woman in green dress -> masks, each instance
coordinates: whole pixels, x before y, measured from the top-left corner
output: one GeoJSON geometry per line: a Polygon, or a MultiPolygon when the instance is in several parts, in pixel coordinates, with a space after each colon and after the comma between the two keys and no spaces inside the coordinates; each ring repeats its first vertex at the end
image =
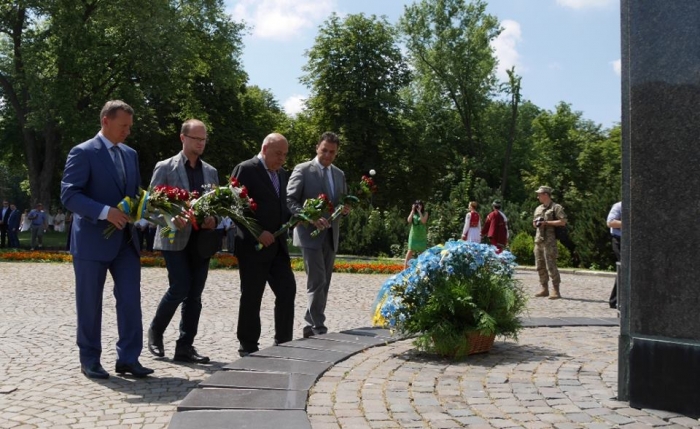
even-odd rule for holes
{"type": "Polygon", "coordinates": [[[417,200],[412,206],[411,212],[407,218],[407,223],[411,224],[408,242],[408,250],[405,259],[404,268],[408,267],[408,262],[415,254],[416,256],[422,252],[427,248],[427,226],[428,214],[424,208],[424,204],[421,200],[417,200]]]}

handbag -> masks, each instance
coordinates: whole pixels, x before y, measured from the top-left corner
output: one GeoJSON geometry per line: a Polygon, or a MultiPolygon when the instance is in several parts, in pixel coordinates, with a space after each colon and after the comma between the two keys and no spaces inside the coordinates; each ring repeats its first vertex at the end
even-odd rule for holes
{"type": "Polygon", "coordinates": [[[196,241],[196,248],[198,253],[201,258],[206,259],[210,258],[219,251],[221,250],[222,242],[222,235],[220,230],[214,229],[202,229],[197,232],[196,241]]]}

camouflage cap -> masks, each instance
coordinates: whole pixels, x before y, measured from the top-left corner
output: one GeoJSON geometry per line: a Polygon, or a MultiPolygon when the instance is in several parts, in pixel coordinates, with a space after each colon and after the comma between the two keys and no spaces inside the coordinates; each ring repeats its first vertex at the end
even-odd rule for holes
{"type": "Polygon", "coordinates": [[[552,193],[552,189],[550,187],[546,186],[541,186],[537,189],[536,194],[545,193],[549,195],[553,194],[552,193]]]}

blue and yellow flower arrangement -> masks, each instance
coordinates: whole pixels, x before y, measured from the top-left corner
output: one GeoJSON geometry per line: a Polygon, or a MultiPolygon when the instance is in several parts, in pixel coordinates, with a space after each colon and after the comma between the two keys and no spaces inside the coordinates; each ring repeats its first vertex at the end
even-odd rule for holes
{"type": "Polygon", "coordinates": [[[469,354],[475,335],[489,337],[497,336],[516,339],[518,333],[522,327],[519,316],[526,308],[526,295],[515,276],[515,257],[507,251],[498,254],[492,245],[461,241],[452,241],[427,249],[403,271],[389,278],[383,285],[375,302],[373,313],[373,325],[392,328],[407,336],[416,335],[415,343],[419,350],[459,359],[469,354]]]}

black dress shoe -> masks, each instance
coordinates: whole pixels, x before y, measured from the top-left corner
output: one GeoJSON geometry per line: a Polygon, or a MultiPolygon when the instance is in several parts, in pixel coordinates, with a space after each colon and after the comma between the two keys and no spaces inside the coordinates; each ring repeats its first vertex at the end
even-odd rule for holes
{"type": "Polygon", "coordinates": [[[174,361],[192,363],[208,363],[211,359],[208,357],[199,355],[196,349],[192,346],[187,348],[178,350],[177,348],[173,360],[174,361]]]}
{"type": "Polygon", "coordinates": [[[137,361],[137,362],[131,364],[127,364],[117,363],[115,369],[116,372],[120,374],[131,373],[134,377],[141,378],[145,377],[150,374],[154,373],[154,370],[144,367],[137,361]]]}
{"type": "Polygon", "coordinates": [[[81,365],[81,372],[87,377],[93,379],[109,379],[109,373],[98,363],[88,365],[81,365]]]}
{"type": "Polygon", "coordinates": [[[238,352],[240,357],[244,357],[249,356],[249,355],[258,351],[258,349],[253,350],[239,349],[238,352]]]}
{"type": "Polygon", "coordinates": [[[150,352],[154,355],[158,357],[164,357],[164,353],[163,336],[155,333],[152,329],[148,329],[148,348],[150,352]]]}

